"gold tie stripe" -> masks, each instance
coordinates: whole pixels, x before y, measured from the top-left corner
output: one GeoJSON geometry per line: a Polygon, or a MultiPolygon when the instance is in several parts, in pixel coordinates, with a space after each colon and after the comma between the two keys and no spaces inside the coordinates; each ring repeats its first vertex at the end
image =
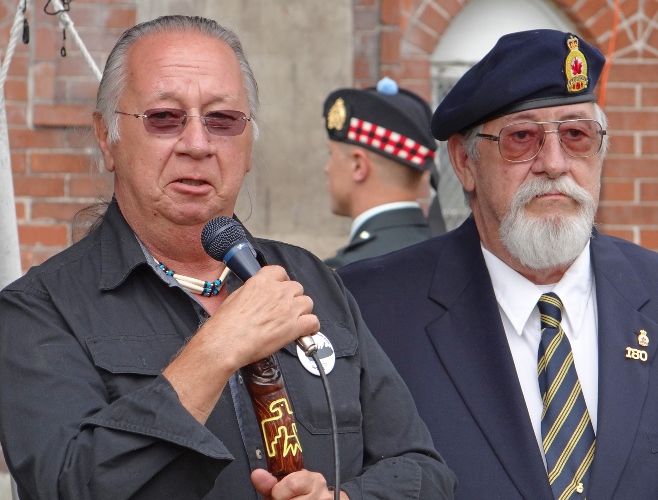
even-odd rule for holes
{"type": "Polygon", "coordinates": [[[561,326],[562,303],[555,293],[543,294],[538,303],[541,318],[542,336],[538,353],[538,378],[543,405],[541,428],[542,440],[547,466],[549,483],[556,499],[562,500],[586,498],[590,467],[594,456],[595,440],[593,429],[577,375],[570,343],[561,326]]]}

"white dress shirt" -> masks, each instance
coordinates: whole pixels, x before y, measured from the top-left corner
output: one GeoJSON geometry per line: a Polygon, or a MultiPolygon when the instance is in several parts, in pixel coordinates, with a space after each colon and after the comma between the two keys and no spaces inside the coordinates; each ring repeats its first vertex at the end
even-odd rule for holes
{"type": "Polygon", "coordinates": [[[356,232],[363,223],[374,216],[386,211],[395,210],[406,208],[420,208],[420,204],[412,201],[405,201],[401,202],[394,202],[381,205],[372,208],[358,215],[353,221],[351,227],[350,235],[349,239],[351,240],[354,236],[356,232]]]}
{"type": "Polygon", "coordinates": [[[590,263],[590,242],[557,284],[549,285],[536,285],[515,271],[482,246],[482,251],[492,282],[501,317],[529,415],[542,457],[544,456],[541,433],[542,402],[537,376],[538,350],[541,338],[540,314],[537,305],[540,296],[551,291],[557,294],[563,304],[561,324],[572,348],[576,369],[595,434],[597,429],[598,374],[597,308],[594,278],[590,263]]]}

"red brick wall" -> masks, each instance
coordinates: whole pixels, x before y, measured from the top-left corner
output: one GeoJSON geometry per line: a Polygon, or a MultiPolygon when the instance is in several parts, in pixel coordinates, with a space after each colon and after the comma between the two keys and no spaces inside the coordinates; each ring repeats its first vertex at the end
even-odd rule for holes
{"type": "MultiPolygon", "coordinates": [[[[90,124],[97,83],[69,33],[66,42],[67,57],[61,58],[62,34],[56,18],[43,13],[44,1],[37,0],[28,13],[31,35],[30,45],[19,44],[11,64],[5,90],[22,264],[24,271],[72,243],[70,219],[76,211],[111,193],[111,177],[100,173],[90,179],[89,172],[96,170],[91,161],[91,148],[94,142],[90,124]]],[[[649,248],[658,249],[658,95],[658,34],[649,22],[657,15],[658,1],[622,0],[621,23],[608,82],[605,109],[610,119],[611,150],[605,165],[602,198],[598,220],[603,231],[621,236],[649,248]]],[[[355,84],[360,87],[372,85],[386,74],[430,100],[430,57],[443,33],[468,0],[354,0],[354,66],[355,84]]],[[[136,22],[136,0],[77,0],[71,3],[70,16],[98,66],[102,67],[108,52],[122,31],[136,22]]],[[[576,24],[582,35],[606,53],[613,21],[613,12],[605,0],[554,0],[576,24]]],[[[16,0],[0,0],[0,52],[6,47],[16,8],[16,0]]]]}
{"type": "MultiPolygon", "coordinates": [[[[609,118],[610,151],[604,166],[601,201],[597,221],[601,231],[622,237],[658,251],[658,32],[652,25],[658,15],[658,1],[622,0],[618,33],[610,70],[604,108],[609,118]]],[[[469,0],[354,0],[355,26],[355,84],[360,87],[371,86],[382,76],[389,76],[430,100],[430,65],[431,55],[450,23],[469,0]]],[[[555,0],[555,4],[576,24],[581,34],[607,54],[615,11],[606,0],[555,0]]]]}
{"type": "MultiPolygon", "coordinates": [[[[19,43],[11,63],[5,89],[12,167],[23,271],[40,262],[72,243],[71,218],[78,210],[95,202],[98,196],[111,194],[111,177],[102,173],[90,176],[90,171],[98,171],[91,161],[91,148],[94,144],[91,117],[98,82],[68,32],[65,43],[67,57],[61,57],[62,33],[57,17],[46,15],[43,9],[46,1],[37,0],[27,13],[30,30],[30,44],[19,43]]],[[[135,0],[77,0],[71,3],[70,17],[97,65],[102,68],[107,54],[120,34],[136,20],[135,0]]],[[[0,0],[0,44],[3,60],[18,1],[14,0],[0,0]]]]}

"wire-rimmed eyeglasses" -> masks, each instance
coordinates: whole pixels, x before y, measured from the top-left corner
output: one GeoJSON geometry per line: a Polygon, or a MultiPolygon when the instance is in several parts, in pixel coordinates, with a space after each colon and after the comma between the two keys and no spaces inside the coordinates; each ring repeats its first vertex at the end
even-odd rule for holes
{"type": "Polygon", "coordinates": [[[598,154],[601,149],[604,136],[606,132],[596,120],[588,119],[574,119],[561,121],[539,122],[526,122],[509,124],[502,128],[498,136],[480,133],[476,136],[489,140],[498,142],[499,151],[503,159],[510,162],[522,162],[532,160],[539,154],[545,141],[545,134],[550,133],[556,133],[561,147],[569,156],[577,158],[586,158],[598,154]],[[557,124],[557,128],[553,130],[546,130],[544,125],[557,124]]]}
{"type": "Polygon", "coordinates": [[[206,127],[209,133],[218,136],[238,136],[245,130],[246,124],[252,118],[246,116],[243,112],[234,110],[223,110],[211,111],[202,116],[196,115],[188,115],[184,110],[172,108],[157,108],[146,110],[143,114],[129,113],[116,110],[114,113],[142,118],[145,129],[149,132],[155,134],[174,135],[182,132],[189,118],[199,117],[206,127]]]}

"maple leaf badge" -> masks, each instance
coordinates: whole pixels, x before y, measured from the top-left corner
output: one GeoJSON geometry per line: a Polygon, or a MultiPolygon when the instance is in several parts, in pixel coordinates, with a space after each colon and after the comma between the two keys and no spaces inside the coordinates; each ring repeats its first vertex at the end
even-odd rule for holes
{"type": "Polygon", "coordinates": [[[587,62],[584,55],[578,48],[579,42],[575,36],[570,35],[566,43],[570,50],[566,58],[565,65],[566,86],[568,92],[572,93],[582,91],[587,88],[588,83],[587,68],[587,62]]]}

